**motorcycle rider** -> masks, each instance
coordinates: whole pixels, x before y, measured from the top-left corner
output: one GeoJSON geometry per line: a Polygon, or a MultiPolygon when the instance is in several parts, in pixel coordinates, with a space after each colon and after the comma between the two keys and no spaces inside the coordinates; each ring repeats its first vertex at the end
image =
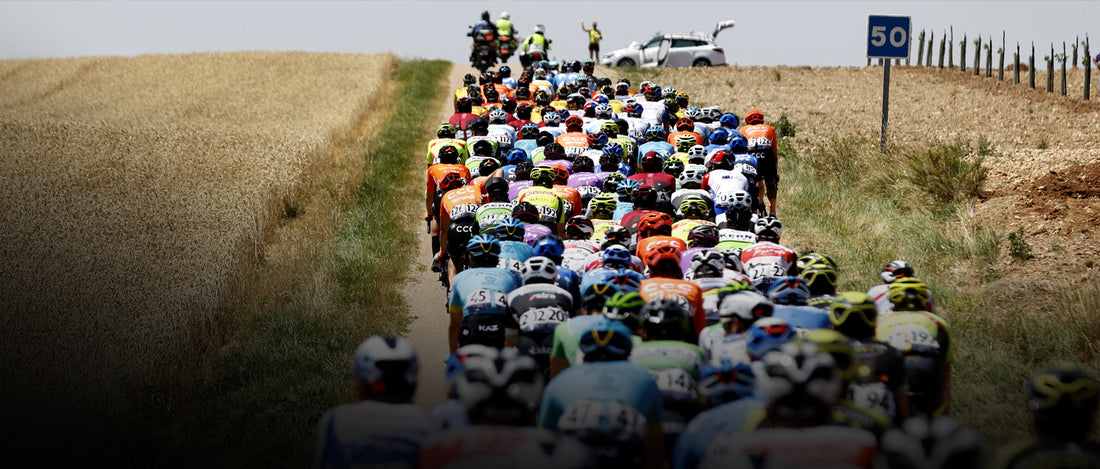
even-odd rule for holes
{"type": "MultiPolygon", "coordinates": [[[[513,24],[510,20],[510,14],[507,12],[501,12],[499,18],[495,23],[495,27],[499,38],[509,37],[509,45],[514,52],[517,42],[517,32],[513,24]]],[[[506,63],[508,57],[501,56],[501,61],[506,63]]]]}
{"type": "Polygon", "coordinates": [[[534,26],[532,34],[528,35],[523,42],[521,49],[521,62],[525,68],[532,63],[532,55],[538,53],[540,56],[539,60],[545,60],[548,56],[547,54],[550,49],[551,41],[545,37],[545,27],[541,23],[534,26]]]}

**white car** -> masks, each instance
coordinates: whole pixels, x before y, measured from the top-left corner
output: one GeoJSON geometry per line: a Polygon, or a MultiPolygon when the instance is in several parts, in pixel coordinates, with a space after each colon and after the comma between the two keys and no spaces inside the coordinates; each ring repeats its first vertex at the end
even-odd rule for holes
{"type": "Polygon", "coordinates": [[[646,43],[632,42],[628,47],[609,52],[601,57],[600,63],[605,66],[625,67],[629,66],[648,67],[701,67],[727,64],[724,50],[715,43],[715,38],[720,31],[734,26],[734,20],[719,22],[711,34],[696,32],[684,35],[658,33],[646,43]]]}

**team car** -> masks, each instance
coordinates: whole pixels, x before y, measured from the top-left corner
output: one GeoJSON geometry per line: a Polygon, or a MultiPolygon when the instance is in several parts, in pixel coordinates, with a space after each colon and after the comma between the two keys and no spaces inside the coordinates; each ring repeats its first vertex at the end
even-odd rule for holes
{"type": "Polygon", "coordinates": [[[724,49],[716,44],[715,39],[720,31],[734,26],[734,20],[718,22],[711,34],[696,31],[688,34],[657,34],[646,43],[633,42],[625,48],[612,51],[601,56],[600,63],[605,66],[626,67],[632,66],[643,67],[703,67],[727,64],[724,49]]]}

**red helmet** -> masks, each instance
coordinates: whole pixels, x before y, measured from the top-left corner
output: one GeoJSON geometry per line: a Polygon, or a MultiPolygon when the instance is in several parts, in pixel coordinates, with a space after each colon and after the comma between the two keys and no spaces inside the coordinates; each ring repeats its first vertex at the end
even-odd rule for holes
{"type": "Polygon", "coordinates": [[[676,122],[675,126],[678,131],[689,131],[694,129],[694,123],[692,119],[686,117],[682,117],[676,122]]]}
{"type": "Polygon", "coordinates": [[[662,212],[651,212],[643,216],[639,219],[637,231],[640,239],[657,234],[661,234],[662,231],[667,231],[666,234],[670,234],[673,221],[671,216],[662,212]]]}
{"type": "Polygon", "coordinates": [[[661,241],[652,243],[646,247],[643,260],[646,265],[652,268],[663,261],[671,261],[678,266],[680,261],[681,253],[679,246],[669,241],[661,241]]]}
{"type": "Polygon", "coordinates": [[[745,116],[745,122],[751,125],[764,124],[764,116],[762,112],[756,109],[751,109],[745,116]]]}
{"type": "Polygon", "coordinates": [[[565,124],[567,129],[575,127],[578,128],[583,127],[583,119],[579,116],[575,115],[571,115],[565,119],[565,124]]]}

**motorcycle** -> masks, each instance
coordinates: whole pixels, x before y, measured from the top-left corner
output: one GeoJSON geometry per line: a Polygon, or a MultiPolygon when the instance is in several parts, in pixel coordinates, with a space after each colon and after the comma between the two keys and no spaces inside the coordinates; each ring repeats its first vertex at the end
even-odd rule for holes
{"type": "Polygon", "coordinates": [[[473,32],[474,43],[473,50],[470,57],[471,65],[482,73],[495,65],[497,58],[495,43],[496,36],[495,32],[488,28],[482,28],[473,32]]]}
{"type": "Polygon", "coordinates": [[[499,47],[498,54],[502,63],[506,63],[508,60],[515,52],[513,47],[512,40],[513,40],[511,35],[500,35],[499,40],[500,45],[499,47]]]}
{"type": "Polygon", "coordinates": [[[543,61],[547,61],[547,55],[544,47],[540,45],[531,45],[527,53],[520,56],[521,65],[525,68],[543,61]]]}

